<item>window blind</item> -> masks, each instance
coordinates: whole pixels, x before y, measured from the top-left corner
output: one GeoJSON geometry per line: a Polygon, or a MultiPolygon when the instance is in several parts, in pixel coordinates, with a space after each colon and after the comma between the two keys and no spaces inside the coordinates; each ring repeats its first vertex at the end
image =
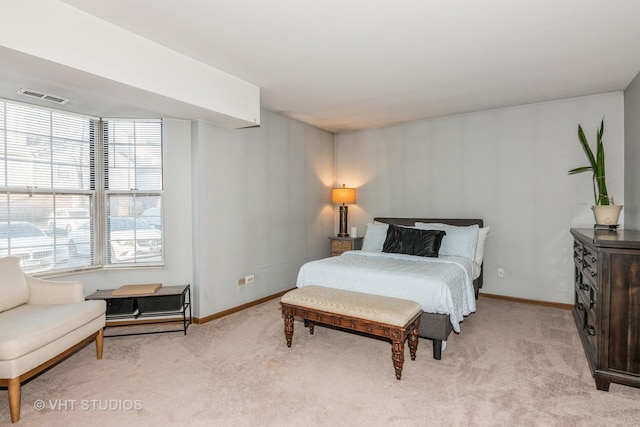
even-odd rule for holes
{"type": "Polygon", "coordinates": [[[25,273],[35,273],[111,265],[160,264],[162,259],[162,122],[158,120],[105,120],[28,105],[0,100],[0,256],[18,256],[25,273]]]}
{"type": "Polygon", "coordinates": [[[162,202],[162,130],[161,121],[129,120],[117,120],[105,119],[103,123],[104,157],[104,187],[106,195],[105,211],[107,219],[108,260],[110,264],[122,264],[155,262],[160,259],[162,252],[161,206],[162,202]]]}

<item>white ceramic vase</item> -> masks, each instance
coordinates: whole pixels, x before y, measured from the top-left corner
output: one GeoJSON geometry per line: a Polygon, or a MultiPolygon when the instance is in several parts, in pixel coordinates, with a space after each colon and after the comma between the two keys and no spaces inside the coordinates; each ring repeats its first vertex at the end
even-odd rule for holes
{"type": "Polygon", "coordinates": [[[623,209],[623,205],[593,205],[592,209],[594,213],[595,219],[597,225],[617,225],[619,216],[622,209],[623,209]]]}

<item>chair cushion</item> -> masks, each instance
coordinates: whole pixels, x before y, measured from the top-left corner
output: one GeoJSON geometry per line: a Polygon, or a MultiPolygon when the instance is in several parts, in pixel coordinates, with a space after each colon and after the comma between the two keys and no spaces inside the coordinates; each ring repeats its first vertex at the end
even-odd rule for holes
{"type": "Polygon", "coordinates": [[[2,312],[26,303],[30,297],[29,289],[26,283],[23,271],[21,270],[19,258],[15,257],[5,257],[0,259],[0,294],[3,298],[0,298],[0,312],[2,312]]]}
{"type": "Polygon", "coordinates": [[[0,313],[0,361],[13,360],[42,347],[78,328],[105,314],[106,304],[104,300],[92,300],[78,303],[47,305],[40,305],[24,304],[11,310],[0,313]]]}

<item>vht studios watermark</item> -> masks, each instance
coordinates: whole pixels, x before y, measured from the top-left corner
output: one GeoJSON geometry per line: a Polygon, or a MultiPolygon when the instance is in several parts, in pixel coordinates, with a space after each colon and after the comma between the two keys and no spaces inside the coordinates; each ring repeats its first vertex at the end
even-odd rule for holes
{"type": "Polygon", "coordinates": [[[74,411],[78,410],[85,411],[139,411],[143,409],[143,403],[141,400],[119,399],[38,399],[33,404],[34,408],[39,411],[45,410],[60,411],[74,411]]]}

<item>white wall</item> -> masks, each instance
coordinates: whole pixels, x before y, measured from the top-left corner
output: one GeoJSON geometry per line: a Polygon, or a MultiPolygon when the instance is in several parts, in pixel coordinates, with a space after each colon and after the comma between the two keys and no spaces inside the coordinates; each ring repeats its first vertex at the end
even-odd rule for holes
{"type": "Polygon", "coordinates": [[[194,209],[194,280],[197,284],[198,316],[203,317],[294,287],[299,267],[306,261],[327,256],[329,251],[328,237],[333,232],[333,206],[329,204],[334,168],[334,135],[268,110],[261,110],[262,123],[260,127],[241,130],[228,130],[203,122],[193,122],[192,138],[194,209]],[[255,274],[255,283],[238,287],[237,278],[255,274]]]}
{"type": "Polygon", "coordinates": [[[640,72],[625,90],[624,95],[625,137],[625,207],[622,209],[626,212],[625,216],[626,228],[640,230],[640,170],[637,165],[640,165],[640,72]]]}
{"type": "Polygon", "coordinates": [[[267,110],[262,110],[262,125],[258,128],[233,130],[220,128],[210,123],[164,119],[164,234],[165,268],[108,270],[62,277],[55,280],[82,280],[87,294],[99,289],[115,288],[123,284],[160,282],[166,285],[192,284],[194,316],[202,318],[294,287],[298,269],[304,262],[328,256],[329,250],[329,237],[333,231],[333,207],[329,202],[334,173],[334,135],[267,110]],[[238,286],[236,278],[255,274],[255,284],[238,286]]]}
{"type": "Polygon", "coordinates": [[[483,292],[537,300],[573,303],[572,240],[568,229],[573,226],[592,226],[594,222],[590,207],[594,202],[590,174],[567,176],[568,169],[588,164],[577,137],[577,127],[580,122],[593,145],[596,129],[604,115],[608,187],[618,203],[624,203],[623,166],[623,93],[611,93],[460,115],[336,135],[336,183],[358,188],[357,204],[349,207],[349,226],[357,226],[363,233],[367,223],[377,216],[480,217],[492,228],[487,243],[483,292]],[[496,279],[497,267],[505,268],[505,278],[496,279]]]}

